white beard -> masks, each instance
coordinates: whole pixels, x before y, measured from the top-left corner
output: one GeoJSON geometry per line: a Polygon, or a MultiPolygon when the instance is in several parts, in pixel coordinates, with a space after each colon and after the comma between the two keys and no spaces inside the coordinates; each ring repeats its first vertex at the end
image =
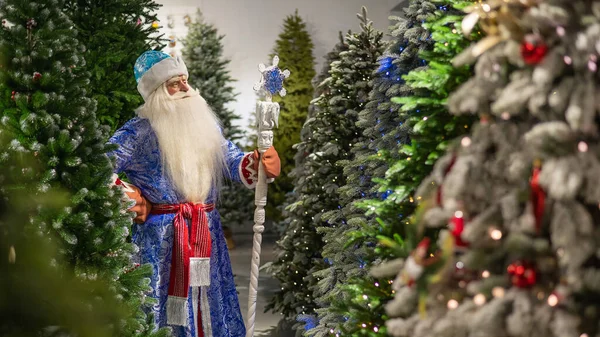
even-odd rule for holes
{"type": "Polygon", "coordinates": [[[191,89],[187,92],[179,92],[171,97],[168,93],[164,84],[151,95],[143,106],[138,109],[139,116],[148,119],[157,136],[161,154],[163,165],[176,188],[185,198],[187,202],[205,202],[213,186],[218,191],[221,186],[224,170],[226,170],[224,148],[224,139],[220,131],[218,118],[214,114],[204,99],[195,90],[191,89]]]}

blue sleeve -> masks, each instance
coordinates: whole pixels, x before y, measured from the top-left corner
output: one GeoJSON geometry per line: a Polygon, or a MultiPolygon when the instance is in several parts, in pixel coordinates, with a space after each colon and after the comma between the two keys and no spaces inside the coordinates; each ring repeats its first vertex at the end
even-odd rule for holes
{"type": "Polygon", "coordinates": [[[117,148],[108,152],[107,155],[111,158],[115,158],[116,160],[114,168],[114,173],[120,173],[128,169],[131,164],[133,158],[138,149],[138,146],[142,143],[140,138],[143,134],[141,127],[143,123],[141,119],[136,117],[126,123],[109,139],[108,144],[113,144],[117,146],[117,148]]]}
{"type": "Polygon", "coordinates": [[[233,181],[238,182],[242,182],[240,175],[241,166],[241,162],[245,154],[232,142],[227,139],[224,145],[225,155],[225,159],[228,171],[229,171],[227,176],[233,181]]]}

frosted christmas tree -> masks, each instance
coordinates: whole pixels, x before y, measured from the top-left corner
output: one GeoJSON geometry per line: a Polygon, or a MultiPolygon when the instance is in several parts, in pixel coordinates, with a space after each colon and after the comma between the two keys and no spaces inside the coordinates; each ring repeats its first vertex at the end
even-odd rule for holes
{"type": "Polygon", "coordinates": [[[600,332],[600,262],[598,254],[600,239],[600,190],[597,186],[600,175],[599,145],[596,94],[598,81],[597,68],[600,40],[600,3],[568,0],[531,1],[488,1],[468,8],[462,27],[466,34],[478,22],[488,35],[454,60],[457,65],[476,60],[476,74],[451,96],[448,103],[452,114],[478,114],[480,119],[469,136],[459,138],[449,152],[437,162],[433,174],[422,183],[417,195],[423,199],[420,217],[412,224],[420,234],[427,229],[441,229],[438,237],[424,237],[419,246],[404,263],[403,269],[395,281],[396,299],[388,305],[388,313],[395,318],[386,323],[392,336],[509,336],[513,337],[580,336],[598,336],[600,332]]]}

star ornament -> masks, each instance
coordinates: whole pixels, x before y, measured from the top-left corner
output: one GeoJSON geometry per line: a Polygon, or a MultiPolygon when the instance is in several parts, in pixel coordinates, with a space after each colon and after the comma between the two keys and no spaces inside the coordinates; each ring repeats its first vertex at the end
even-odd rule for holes
{"type": "Polygon", "coordinates": [[[283,87],[283,81],[290,76],[290,71],[286,69],[287,70],[282,71],[278,68],[279,58],[276,54],[273,58],[272,65],[268,67],[261,63],[258,68],[261,74],[261,78],[259,82],[254,85],[254,90],[258,92],[264,91],[267,95],[269,97],[278,93],[282,97],[286,95],[286,91],[283,87]]]}

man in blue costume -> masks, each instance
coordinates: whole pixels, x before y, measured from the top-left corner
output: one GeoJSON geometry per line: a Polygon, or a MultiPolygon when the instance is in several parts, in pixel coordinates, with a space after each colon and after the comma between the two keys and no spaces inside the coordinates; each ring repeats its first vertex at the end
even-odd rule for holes
{"type": "MultiPolygon", "coordinates": [[[[182,60],[157,51],[147,51],[139,57],[134,67],[137,87],[145,102],[137,111],[138,116],[129,121],[111,137],[110,142],[119,147],[108,155],[116,159],[115,173],[125,173],[133,186],[127,185],[129,196],[137,201],[133,209],[137,214],[132,232],[132,241],[139,246],[139,264],[149,263],[154,267],[151,282],[152,292],[148,295],[158,300],[152,309],[157,327],[171,326],[176,337],[240,337],[246,334],[240,310],[226,244],[224,239],[219,215],[214,206],[223,176],[252,188],[257,181],[258,153],[243,153],[232,143],[223,138],[218,120],[200,94],[187,85],[188,71],[182,60]]],[[[279,174],[279,158],[272,147],[261,158],[268,177],[273,178],[279,174]]]]}

